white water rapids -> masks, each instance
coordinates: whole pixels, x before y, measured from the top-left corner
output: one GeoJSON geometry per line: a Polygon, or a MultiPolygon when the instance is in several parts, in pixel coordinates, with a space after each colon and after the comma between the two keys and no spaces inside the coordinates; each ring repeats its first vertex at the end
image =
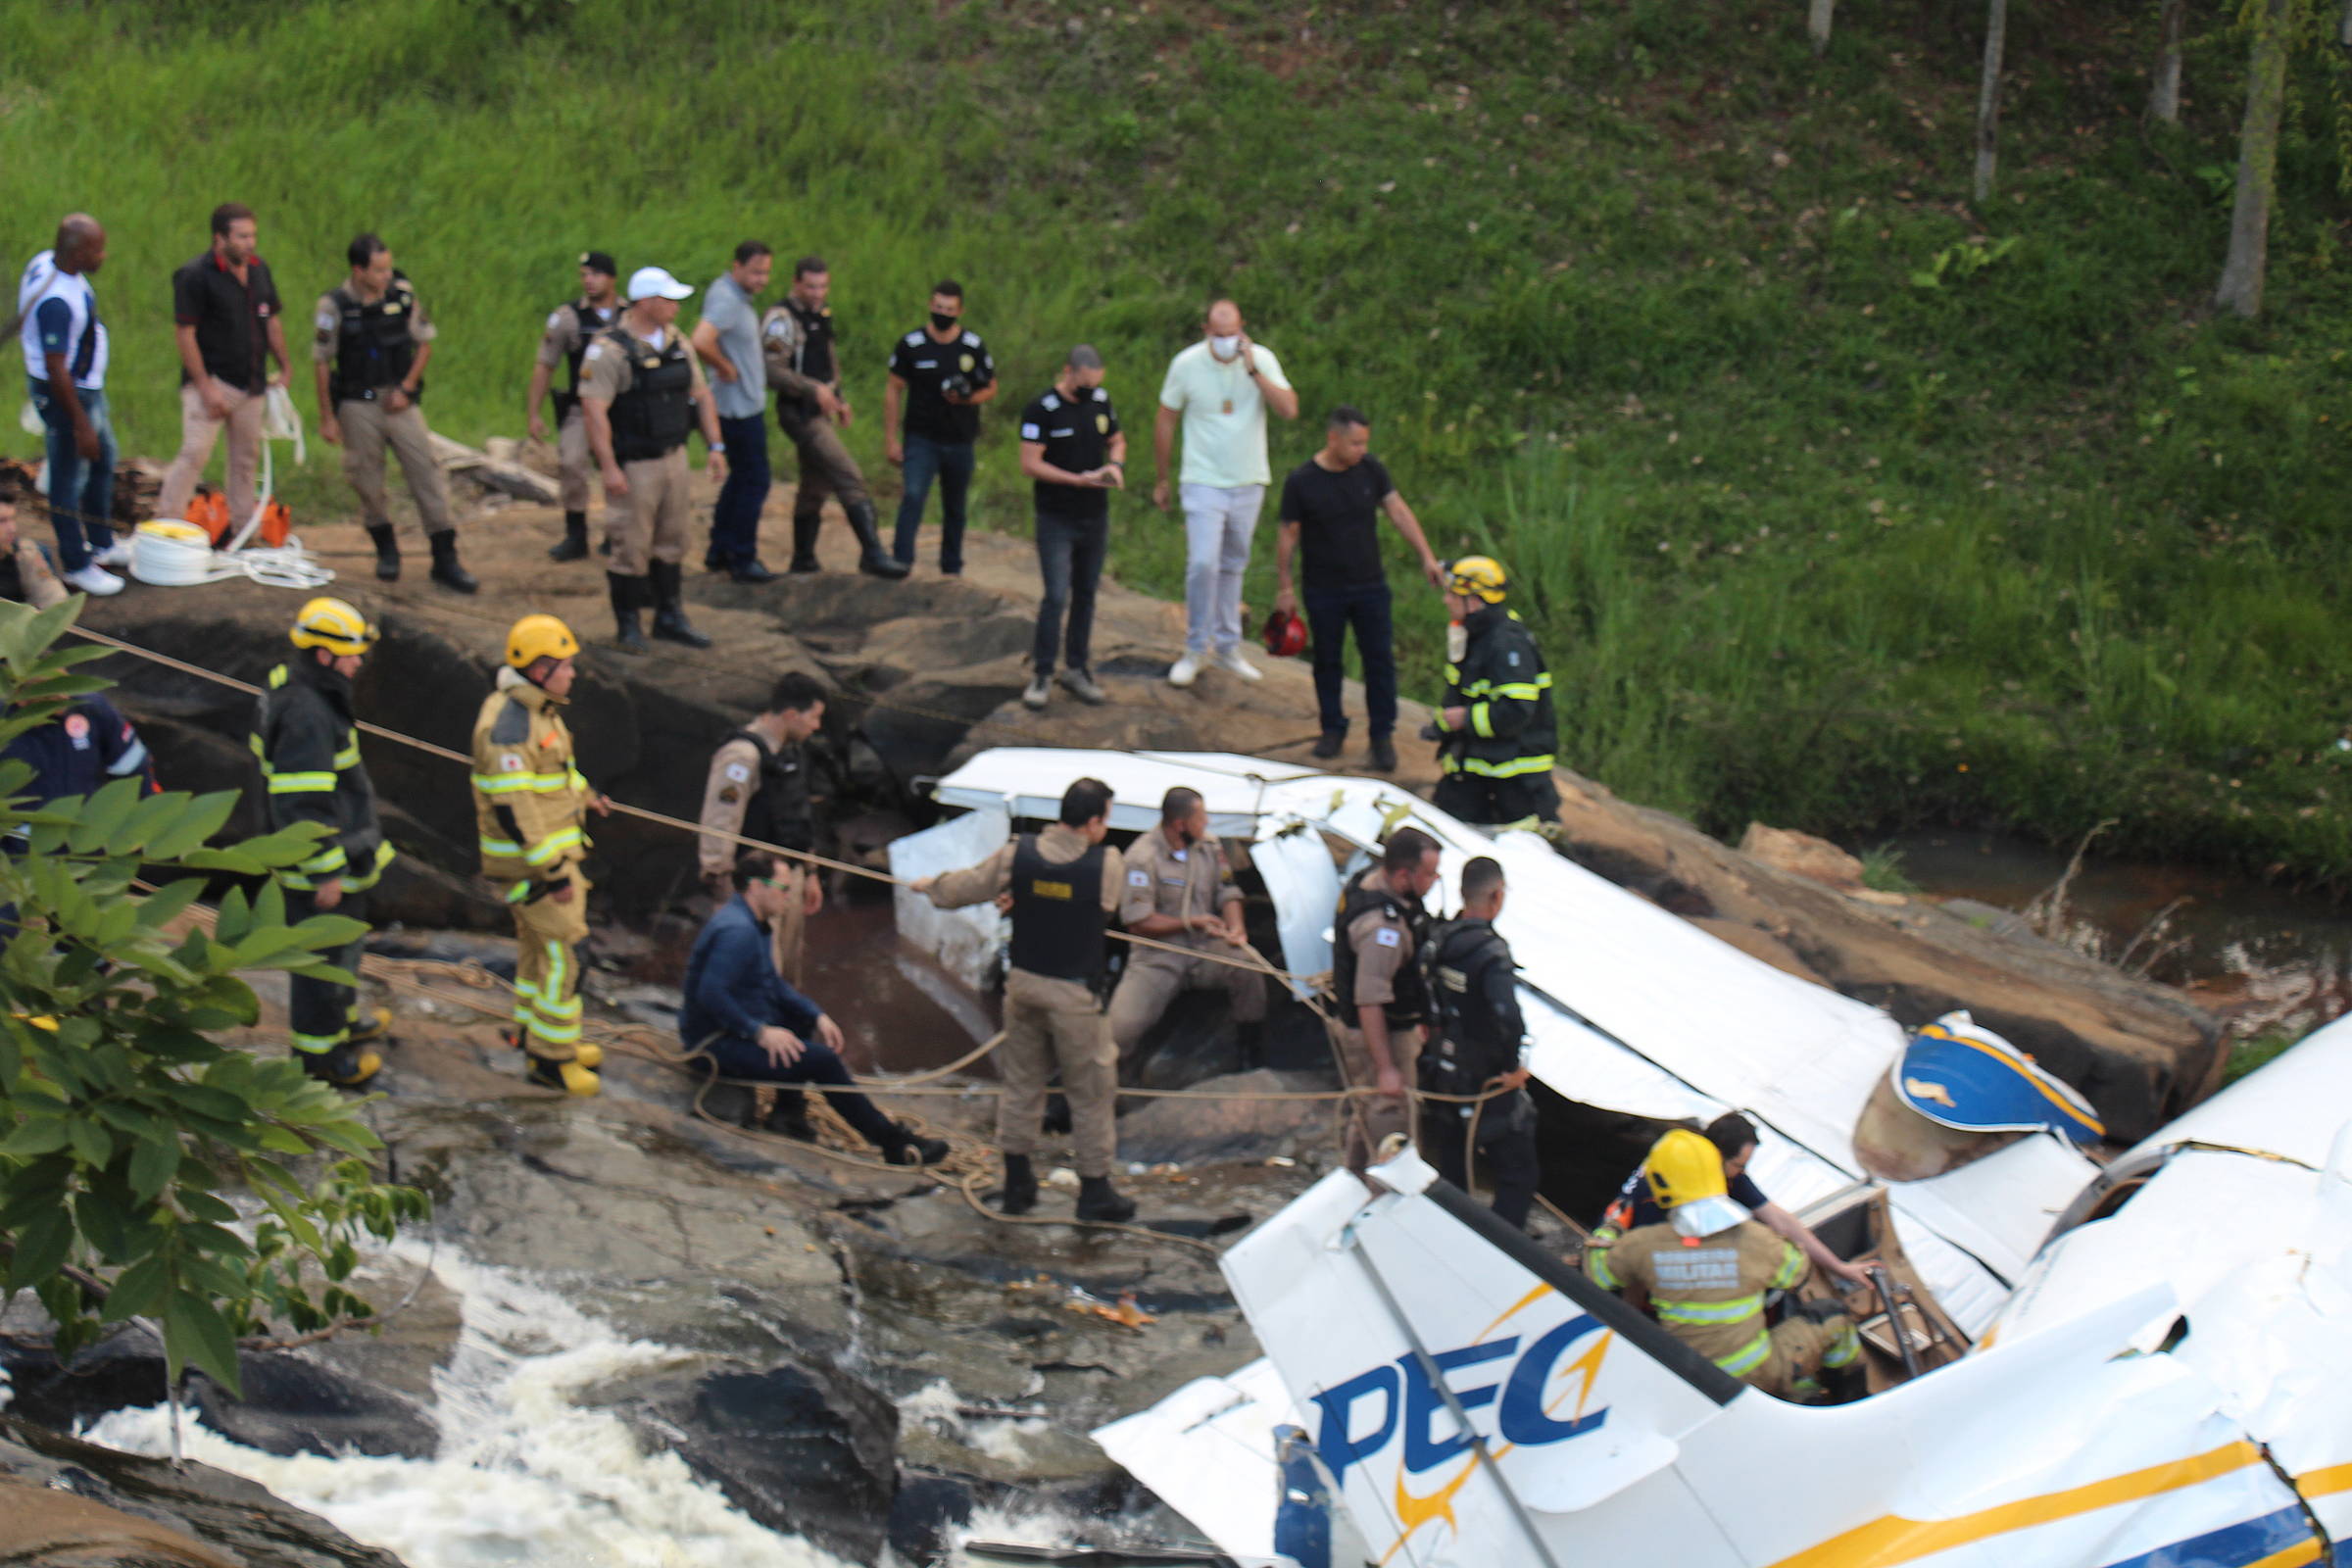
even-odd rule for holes
{"type": "MultiPolygon", "coordinates": [[[[671,1452],[647,1453],[617,1416],[572,1403],[575,1391],[685,1358],[685,1351],[620,1336],[549,1291],[504,1270],[468,1263],[443,1250],[429,1266],[462,1302],[463,1334],[451,1363],[434,1376],[441,1449],[435,1458],[278,1456],[234,1444],[188,1417],[181,1425],[186,1456],[255,1480],[288,1501],[324,1517],[360,1542],[388,1548],[412,1568],[840,1568],[840,1560],[801,1540],[777,1535],[738,1512],[671,1452]]],[[[83,1432],[90,1441],[150,1456],[170,1453],[170,1415],[159,1406],[112,1412],[83,1432]]],[[[424,1263],[423,1250],[404,1248],[412,1262],[424,1263]]]]}

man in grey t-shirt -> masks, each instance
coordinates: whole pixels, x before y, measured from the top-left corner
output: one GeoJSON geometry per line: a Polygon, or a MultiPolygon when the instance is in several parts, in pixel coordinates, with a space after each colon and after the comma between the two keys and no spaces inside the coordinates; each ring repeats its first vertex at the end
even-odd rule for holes
{"type": "Polygon", "coordinates": [[[729,460],[727,477],[714,504],[710,541],[705,563],[707,569],[728,572],[737,582],[767,582],[776,576],[759,561],[759,521],[771,481],[764,423],[766,384],[755,298],[766,288],[772,269],[772,251],[763,241],[747,240],[736,246],[731,267],[707,289],[702,317],[690,338],[693,349],[710,369],[721,437],[729,460]]]}

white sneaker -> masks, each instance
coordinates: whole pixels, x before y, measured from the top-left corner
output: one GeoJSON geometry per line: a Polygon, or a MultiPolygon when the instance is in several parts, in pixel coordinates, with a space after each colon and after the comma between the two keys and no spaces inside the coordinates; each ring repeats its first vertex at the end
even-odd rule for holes
{"type": "Polygon", "coordinates": [[[1181,688],[1191,687],[1203,666],[1200,657],[1189,651],[1168,671],[1167,679],[1169,684],[1181,688]]]}
{"type": "Polygon", "coordinates": [[[1262,672],[1249,662],[1237,648],[1228,648],[1217,656],[1218,666],[1247,681],[1255,682],[1262,679],[1262,672]]]}
{"type": "Polygon", "coordinates": [[[1048,676],[1040,673],[1026,686],[1020,699],[1024,706],[1033,710],[1043,710],[1048,705],[1052,686],[1048,676]]]}
{"type": "Polygon", "coordinates": [[[124,580],[93,563],[74,572],[63,574],[62,580],[70,588],[96,597],[110,596],[120,592],[124,586],[124,580]]]}
{"type": "Polygon", "coordinates": [[[97,553],[91,559],[91,564],[104,568],[126,567],[131,564],[132,554],[130,544],[126,541],[120,541],[97,553]]]}

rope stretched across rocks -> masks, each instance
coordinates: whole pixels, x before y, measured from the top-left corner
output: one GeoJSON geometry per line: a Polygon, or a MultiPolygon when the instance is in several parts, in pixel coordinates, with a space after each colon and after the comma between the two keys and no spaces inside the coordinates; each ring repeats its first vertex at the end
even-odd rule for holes
{"type": "MultiPolygon", "coordinates": [[[[898,888],[909,888],[912,884],[889,872],[711,827],[606,797],[613,812],[701,837],[706,837],[898,888]]],[[[1113,929],[1104,935],[1139,947],[1162,951],[1260,973],[1283,981],[1314,1010],[1324,1013],[1311,982],[1274,965],[1245,943],[1241,954],[1228,954],[1211,949],[1187,947],[1113,929]]],[[[258,697],[262,688],[198,664],[77,625],[65,628],[75,635],[165,667],[258,697]]],[[[369,721],[357,720],[357,729],[471,768],[470,756],[369,721]]]]}

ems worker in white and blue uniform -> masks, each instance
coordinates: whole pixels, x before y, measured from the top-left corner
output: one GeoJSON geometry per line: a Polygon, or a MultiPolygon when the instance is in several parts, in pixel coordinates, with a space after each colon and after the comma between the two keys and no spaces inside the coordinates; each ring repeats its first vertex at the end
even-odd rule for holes
{"type": "Polygon", "coordinates": [[[24,318],[24,350],[31,400],[45,426],[49,511],[58,545],[63,580],[72,588],[94,596],[119,593],[124,582],[105,567],[127,563],[127,547],[116,544],[111,519],[116,445],[104,391],[110,345],[89,279],[105,263],[106,233],[94,218],[74,213],[60,222],[54,249],[33,258],[22,281],[18,303],[24,318]]]}

